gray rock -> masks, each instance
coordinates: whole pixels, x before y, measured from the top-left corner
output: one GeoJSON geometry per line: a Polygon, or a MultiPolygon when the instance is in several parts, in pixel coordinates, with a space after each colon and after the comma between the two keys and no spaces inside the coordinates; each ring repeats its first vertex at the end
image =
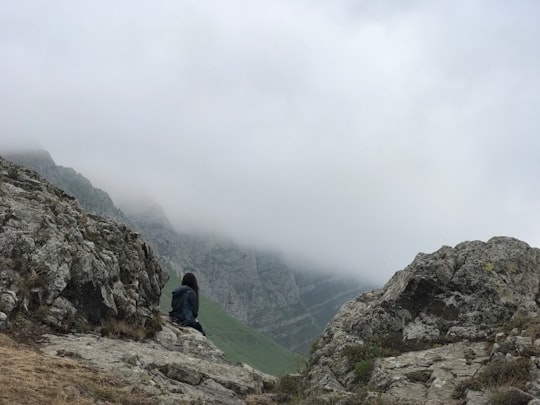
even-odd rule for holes
{"type": "Polygon", "coordinates": [[[7,316],[4,312],[0,312],[0,330],[5,329],[6,325],[7,316]]]}
{"type": "Polygon", "coordinates": [[[198,332],[189,328],[181,328],[171,323],[167,322],[155,338],[144,342],[124,341],[86,334],[45,335],[46,340],[41,349],[45,354],[56,355],[70,353],[70,357],[102,369],[118,371],[134,385],[157,397],[162,404],[185,403],[198,403],[232,405],[244,404],[244,398],[249,395],[261,394],[265,388],[275,385],[276,378],[228,361],[220,350],[198,332]]]}
{"type": "Polygon", "coordinates": [[[35,173],[0,158],[0,214],[2,230],[0,234],[0,310],[10,318],[11,314],[32,312],[38,309],[46,314],[42,318],[48,323],[62,330],[70,330],[78,322],[99,325],[109,318],[121,319],[134,324],[150,327],[153,318],[159,311],[159,301],[161,289],[169,277],[160,267],[150,247],[135,233],[122,224],[84,211],[75,200],[59,189],[47,183],[35,173]]]}
{"type": "MultiPolygon", "coordinates": [[[[485,242],[464,242],[453,248],[446,246],[431,254],[418,254],[413,262],[403,270],[396,273],[383,289],[364,294],[346,304],[327,326],[314,350],[305,384],[310,387],[318,386],[322,376],[331,376],[336,382],[327,389],[352,392],[366,388],[396,401],[406,401],[419,404],[447,404],[452,402],[458,386],[472,378],[498,359],[507,360],[531,356],[535,365],[534,339],[523,334],[528,325],[513,329],[508,336],[501,332],[511,320],[532,319],[540,315],[537,298],[540,281],[540,250],[514,238],[497,237],[485,242]],[[356,345],[376,345],[385,350],[384,357],[378,359],[370,380],[364,387],[355,377],[354,368],[356,364],[345,356],[344,348],[356,345]]],[[[487,403],[489,392],[466,389],[463,394],[468,403],[487,403]]],[[[307,391],[314,396],[314,388],[307,391]]]]}

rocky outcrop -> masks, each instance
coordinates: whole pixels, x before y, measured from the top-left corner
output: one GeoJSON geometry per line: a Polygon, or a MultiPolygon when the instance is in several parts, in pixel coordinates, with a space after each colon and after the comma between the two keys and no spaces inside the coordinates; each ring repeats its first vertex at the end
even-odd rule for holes
{"type": "Polygon", "coordinates": [[[276,378],[256,371],[245,365],[231,363],[212,343],[192,328],[181,328],[167,321],[153,339],[141,342],[112,339],[90,334],[45,335],[41,350],[49,355],[68,357],[106,371],[120,372],[132,385],[152,396],[154,403],[165,404],[177,404],[240,405],[246,403],[246,397],[255,402],[256,398],[271,400],[272,396],[263,394],[274,386],[276,378]]]}
{"type": "Polygon", "coordinates": [[[162,289],[169,275],[162,271],[152,250],[138,235],[121,223],[85,212],[74,199],[61,190],[49,184],[34,172],[0,158],[0,326],[4,326],[17,315],[31,314],[60,330],[81,329],[92,329],[111,319],[122,320],[154,331],[153,321],[159,310],[159,300],[162,289]]]}
{"type": "Polygon", "coordinates": [[[346,304],[326,328],[313,352],[304,387],[311,398],[338,397],[365,401],[376,398],[402,404],[445,404],[526,403],[540,396],[540,322],[538,301],[540,280],[540,250],[513,238],[497,237],[485,242],[465,242],[453,247],[446,246],[431,254],[419,254],[409,266],[395,274],[383,289],[366,293],[346,304]]]}

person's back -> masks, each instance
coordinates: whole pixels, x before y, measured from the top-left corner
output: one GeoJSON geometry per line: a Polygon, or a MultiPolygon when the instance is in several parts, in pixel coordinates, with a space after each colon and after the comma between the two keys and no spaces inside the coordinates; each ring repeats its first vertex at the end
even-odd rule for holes
{"type": "Polygon", "coordinates": [[[182,280],[182,285],[176,288],[172,293],[172,301],[171,305],[172,309],[169,313],[171,320],[183,326],[188,326],[197,329],[204,335],[206,334],[197,319],[199,306],[198,297],[198,285],[195,276],[191,273],[186,273],[182,280]]]}
{"type": "Polygon", "coordinates": [[[198,308],[195,291],[187,285],[183,285],[176,288],[172,293],[172,309],[169,313],[170,316],[176,318],[181,322],[186,321],[194,322],[198,315],[198,308]]]}

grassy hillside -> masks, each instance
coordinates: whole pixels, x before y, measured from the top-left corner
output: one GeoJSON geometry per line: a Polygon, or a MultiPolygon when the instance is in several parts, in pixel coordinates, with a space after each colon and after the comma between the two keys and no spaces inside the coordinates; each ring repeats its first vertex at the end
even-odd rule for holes
{"type": "MultiPolygon", "coordinates": [[[[200,300],[199,320],[210,340],[227,355],[230,360],[246,363],[257,369],[270,374],[278,376],[297,371],[304,363],[304,359],[296,355],[267,337],[228,315],[219,305],[201,295],[200,300]]],[[[162,293],[161,304],[162,309],[169,312],[171,303],[171,291],[180,284],[180,280],[172,274],[162,293]]]]}

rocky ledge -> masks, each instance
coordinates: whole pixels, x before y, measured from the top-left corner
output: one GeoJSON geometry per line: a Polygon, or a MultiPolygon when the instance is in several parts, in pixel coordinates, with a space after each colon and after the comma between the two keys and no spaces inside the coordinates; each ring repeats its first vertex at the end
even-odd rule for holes
{"type": "Polygon", "coordinates": [[[41,351],[52,356],[68,357],[84,364],[88,364],[107,372],[121,373],[131,386],[143,391],[157,404],[201,404],[240,405],[249,402],[255,404],[273,402],[272,394],[262,394],[274,386],[276,378],[257,371],[245,365],[232,363],[224,357],[223,353],[198,332],[190,328],[179,327],[167,321],[153,339],[141,342],[113,339],[92,334],[44,334],[41,351]]]}
{"type": "Polygon", "coordinates": [[[540,250],[513,238],[497,237],[485,242],[465,242],[453,247],[446,246],[431,254],[419,254],[409,266],[395,274],[382,289],[367,293],[346,304],[326,328],[319,341],[315,344],[303,387],[309,398],[344,403],[434,404],[540,404],[540,320],[538,303],[540,276],[540,250]]]}

